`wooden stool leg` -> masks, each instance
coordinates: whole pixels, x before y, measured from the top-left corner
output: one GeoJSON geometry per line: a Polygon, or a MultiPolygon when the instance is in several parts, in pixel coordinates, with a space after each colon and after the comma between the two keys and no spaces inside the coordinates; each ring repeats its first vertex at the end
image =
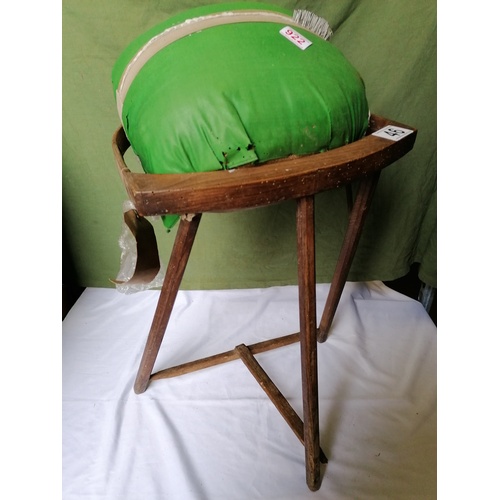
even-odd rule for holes
{"type": "Polygon", "coordinates": [[[324,342],[332,325],[333,320],[347,277],[348,273],[354,257],[368,209],[372,199],[376,187],[380,172],[376,172],[375,174],[363,179],[360,183],[359,189],[349,217],[349,221],[347,231],[341,249],[325,306],[318,331],[318,342],[324,342]]]}
{"type": "Polygon", "coordinates": [[[310,490],[315,491],[320,488],[320,459],[319,426],[318,391],[316,321],[316,291],[315,258],[314,209],[314,196],[308,196],[297,200],[297,234],[298,256],[298,274],[300,321],[300,337],[304,434],[306,481],[310,490]]]}
{"type": "Polygon", "coordinates": [[[138,394],[142,393],[147,389],[152,371],[174,304],[187,263],[201,218],[201,213],[189,219],[185,217],[181,219],[169,262],[155,313],[134,385],[134,391],[138,394]]]}

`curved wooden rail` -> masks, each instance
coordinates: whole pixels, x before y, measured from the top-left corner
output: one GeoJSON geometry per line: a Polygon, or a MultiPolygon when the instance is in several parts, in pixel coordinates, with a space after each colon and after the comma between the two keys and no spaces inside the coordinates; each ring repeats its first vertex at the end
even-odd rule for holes
{"type": "Polygon", "coordinates": [[[339,187],[388,166],[411,150],[416,138],[416,129],[381,117],[372,115],[368,134],[356,142],[326,152],[295,158],[287,158],[258,165],[240,167],[236,169],[209,172],[174,174],[157,174],[135,173],[129,170],[123,157],[130,145],[122,126],[113,134],[112,145],[116,163],[129,196],[141,216],[153,215],[222,212],[269,205],[289,199],[295,199],[339,187]],[[415,131],[398,141],[393,141],[372,135],[376,131],[388,125],[409,129],[415,131]]]}

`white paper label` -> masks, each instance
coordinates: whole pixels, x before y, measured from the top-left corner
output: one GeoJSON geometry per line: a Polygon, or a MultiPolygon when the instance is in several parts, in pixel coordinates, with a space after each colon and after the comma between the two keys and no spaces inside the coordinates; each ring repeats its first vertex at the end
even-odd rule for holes
{"type": "Polygon", "coordinates": [[[384,127],[376,132],[375,131],[372,135],[380,137],[394,141],[398,141],[404,137],[405,137],[413,132],[413,130],[408,129],[392,125],[387,125],[389,126],[384,127]]]}
{"type": "Polygon", "coordinates": [[[301,49],[304,50],[310,46],[312,42],[290,27],[286,26],[279,31],[282,35],[301,49]]]}

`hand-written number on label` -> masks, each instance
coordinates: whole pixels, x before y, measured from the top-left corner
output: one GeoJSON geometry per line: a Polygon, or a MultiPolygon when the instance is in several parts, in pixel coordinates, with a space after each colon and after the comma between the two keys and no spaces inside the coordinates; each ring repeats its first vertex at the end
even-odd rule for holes
{"type": "Polygon", "coordinates": [[[390,125],[385,127],[372,134],[376,136],[385,138],[393,141],[397,141],[410,134],[413,132],[412,130],[400,127],[396,127],[390,125]]]}
{"type": "Polygon", "coordinates": [[[384,132],[387,134],[392,137],[399,136],[405,134],[405,131],[401,129],[387,128],[388,129],[384,132]]]}
{"type": "Polygon", "coordinates": [[[304,37],[299,33],[291,28],[287,26],[280,30],[280,33],[297,46],[303,50],[304,50],[313,43],[304,37]]]}
{"type": "Polygon", "coordinates": [[[297,44],[302,45],[307,42],[306,41],[306,40],[297,33],[290,29],[286,29],[285,32],[285,34],[291,38],[291,39],[296,41],[297,44]]]}

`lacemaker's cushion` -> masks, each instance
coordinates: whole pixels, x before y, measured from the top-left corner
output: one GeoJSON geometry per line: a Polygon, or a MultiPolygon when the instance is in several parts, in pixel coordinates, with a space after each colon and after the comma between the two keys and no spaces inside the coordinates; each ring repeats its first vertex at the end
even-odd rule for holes
{"type": "Polygon", "coordinates": [[[205,6],[178,14],[140,36],[125,49],[113,68],[112,77],[119,113],[127,136],[145,171],[149,173],[182,173],[230,169],[251,163],[258,163],[289,156],[311,154],[338,147],[363,137],[368,125],[369,111],[363,82],[359,74],[334,45],[302,26],[287,9],[266,4],[246,2],[205,6]]]}

